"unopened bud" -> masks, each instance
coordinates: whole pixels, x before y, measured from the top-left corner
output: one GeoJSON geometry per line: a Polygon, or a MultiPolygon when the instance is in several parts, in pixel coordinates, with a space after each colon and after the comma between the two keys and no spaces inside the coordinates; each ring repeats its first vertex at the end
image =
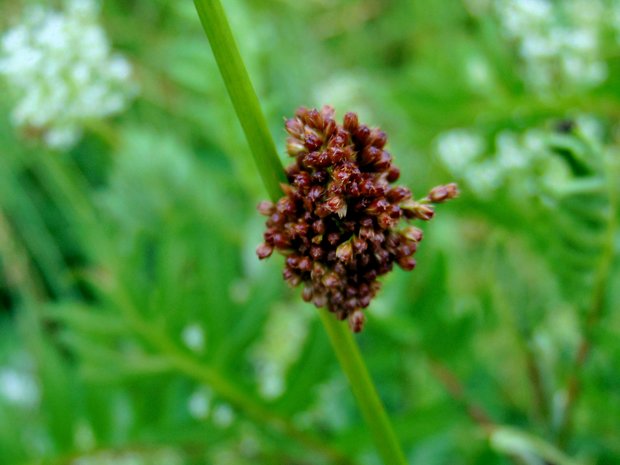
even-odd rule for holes
{"type": "Polygon", "coordinates": [[[340,282],[340,279],[337,274],[332,272],[327,274],[322,278],[322,282],[325,287],[330,288],[337,286],[340,282]]]}
{"type": "Polygon", "coordinates": [[[272,215],[274,211],[274,205],[272,202],[266,201],[262,201],[258,204],[257,209],[258,211],[261,215],[268,216],[272,215]]]}
{"type": "Polygon", "coordinates": [[[321,294],[317,295],[313,295],[312,301],[315,306],[319,308],[321,307],[325,307],[327,305],[328,299],[327,301],[327,296],[324,294],[321,294]]]}
{"type": "Polygon", "coordinates": [[[391,183],[396,181],[399,179],[400,175],[400,171],[396,166],[392,165],[389,169],[386,177],[387,181],[391,183]]]}
{"type": "Polygon", "coordinates": [[[372,204],[368,206],[367,211],[369,213],[373,215],[379,214],[386,211],[386,210],[389,206],[389,202],[386,200],[382,198],[380,198],[372,203],[372,204]]]}
{"type": "Polygon", "coordinates": [[[285,125],[286,130],[292,137],[297,138],[302,138],[304,129],[304,125],[298,118],[293,118],[286,120],[285,125]]]}
{"type": "Polygon", "coordinates": [[[312,288],[309,286],[305,286],[302,292],[302,298],[305,302],[309,302],[312,300],[313,294],[312,288]]]}
{"type": "Polygon", "coordinates": [[[370,130],[367,125],[360,124],[362,125],[358,125],[358,127],[354,134],[358,141],[362,143],[366,143],[367,142],[370,135],[370,130]]]}
{"type": "Polygon", "coordinates": [[[307,125],[304,129],[304,141],[305,147],[309,150],[313,151],[318,149],[322,144],[322,140],[320,134],[315,131],[316,130],[309,128],[307,125]]]}
{"type": "Polygon", "coordinates": [[[354,237],[352,241],[352,243],[353,249],[356,254],[358,254],[362,253],[367,249],[368,245],[366,241],[359,237],[354,237]]]}
{"type": "Polygon", "coordinates": [[[347,210],[347,205],[345,199],[341,197],[337,196],[333,196],[326,201],[325,206],[330,212],[338,214],[340,218],[346,216],[347,210]]]}
{"type": "Polygon", "coordinates": [[[377,221],[379,225],[382,229],[387,229],[391,228],[394,224],[398,222],[398,220],[393,219],[390,215],[386,213],[383,213],[378,216],[377,221]]]}
{"type": "Polygon", "coordinates": [[[359,233],[359,237],[363,239],[368,239],[372,240],[374,237],[374,231],[372,227],[370,226],[362,226],[360,229],[359,233]]]}
{"type": "Polygon", "coordinates": [[[374,162],[374,168],[378,171],[383,171],[389,168],[391,164],[392,160],[392,158],[390,154],[386,151],[382,150],[380,153],[380,157],[374,162]]]}
{"type": "Polygon", "coordinates": [[[336,255],[339,260],[345,263],[351,263],[353,256],[353,249],[351,241],[346,241],[338,246],[336,250],[336,255]]]}
{"type": "Polygon", "coordinates": [[[407,188],[400,186],[392,188],[387,192],[387,197],[391,202],[398,203],[411,198],[411,191],[407,188]]]}
{"type": "Polygon", "coordinates": [[[449,183],[451,184],[437,186],[432,189],[429,193],[428,197],[431,202],[436,203],[440,203],[454,198],[458,196],[459,192],[457,184],[453,183],[449,183]]]}
{"type": "Polygon", "coordinates": [[[303,257],[299,260],[298,267],[301,271],[308,272],[312,269],[312,261],[307,257],[303,257]]]}
{"type": "Polygon", "coordinates": [[[318,110],[314,109],[313,109],[308,112],[308,116],[307,116],[309,124],[309,125],[318,130],[321,131],[323,130],[324,122],[323,118],[321,114],[318,110]]]}
{"type": "Polygon", "coordinates": [[[381,149],[386,145],[387,141],[387,137],[386,133],[377,128],[371,130],[370,136],[369,143],[374,146],[381,149]]]}
{"type": "Polygon", "coordinates": [[[414,258],[410,257],[402,257],[398,259],[398,264],[403,270],[410,271],[414,269],[416,265],[416,261],[414,258]]]}
{"type": "Polygon", "coordinates": [[[330,138],[333,136],[337,129],[337,123],[332,119],[327,119],[327,124],[326,122],[325,126],[323,130],[325,138],[330,138]]]}
{"type": "Polygon", "coordinates": [[[313,268],[311,272],[311,278],[317,280],[321,278],[325,275],[325,269],[320,263],[316,262],[313,264],[313,268]]]}
{"type": "Polygon", "coordinates": [[[262,243],[257,247],[256,252],[259,259],[264,259],[270,257],[273,252],[273,247],[270,245],[266,243],[262,243]]]}
{"type": "Polygon", "coordinates": [[[288,154],[293,157],[305,152],[307,152],[307,148],[299,139],[293,138],[288,138],[286,148],[288,154]]]}
{"type": "Polygon", "coordinates": [[[282,274],[284,279],[293,287],[297,286],[301,281],[301,277],[291,268],[287,266],[283,269],[283,270],[282,274]]]}
{"type": "Polygon", "coordinates": [[[400,204],[401,209],[406,213],[406,218],[416,218],[427,221],[431,219],[434,215],[434,209],[432,205],[424,204],[410,199],[400,204]]]}
{"type": "Polygon", "coordinates": [[[431,205],[422,204],[418,203],[414,209],[414,213],[416,217],[422,220],[427,221],[433,218],[435,212],[433,206],[431,205]]]}
{"type": "Polygon", "coordinates": [[[371,146],[367,146],[361,153],[361,163],[365,165],[373,164],[378,161],[381,157],[381,153],[382,153],[381,149],[371,146]]]}
{"type": "Polygon", "coordinates": [[[346,113],[344,117],[343,124],[344,128],[351,133],[355,133],[359,125],[359,122],[358,117],[356,113],[349,112],[347,113],[346,113]]]}
{"type": "Polygon", "coordinates": [[[423,239],[423,231],[420,229],[413,226],[407,226],[402,232],[403,236],[407,239],[412,241],[419,242],[423,239]]]}
{"type": "Polygon", "coordinates": [[[365,316],[362,311],[358,309],[351,313],[348,318],[349,327],[354,333],[358,333],[362,331],[365,321],[365,316]]]}

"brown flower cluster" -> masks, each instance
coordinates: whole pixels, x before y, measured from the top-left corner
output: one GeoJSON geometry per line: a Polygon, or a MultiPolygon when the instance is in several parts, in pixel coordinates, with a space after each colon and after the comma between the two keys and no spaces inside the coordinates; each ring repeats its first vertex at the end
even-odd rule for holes
{"type": "Polygon", "coordinates": [[[399,227],[401,218],[429,220],[434,216],[434,204],[456,197],[459,193],[455,184],[435,187],[423,200],[414,200],[408,188],[391,185],[400,177],[399,169],[393,164],[391,155],[384,149],[388,138],[384,132],[359,123],[356,113],[346,113],[342,126],[336,123],[332,107],[326,106],[321,110],[301,108],[296,112],[295,117],[286,121],[286,129],[290,136],[287,141],[287,151],[296,161],[285,170],[289,183],[281,185],[285,195],[275,203],[261,202],[258,207],[261,214],[267,216],[265,242],[256,248],[259,259],[269,257],[275,248],[285,256],[284,278],[291,286],[304,285],[302,298],[332,312],[341,320],[347,319],[353,332],[360,332],[365,320],[363,311],[380,288],[378,277],[390,271],[395,263],[405,270],[412,270],[416,263],[413,256],[422,237],[422,230],[412,226],[399,227]]]}

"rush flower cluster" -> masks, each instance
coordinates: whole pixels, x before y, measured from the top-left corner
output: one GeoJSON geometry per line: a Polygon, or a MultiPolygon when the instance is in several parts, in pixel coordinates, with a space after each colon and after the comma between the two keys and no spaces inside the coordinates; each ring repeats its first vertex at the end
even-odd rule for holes
{"type": "Polygon", "coordinates": [[[341,126],[335,121],[333,108],[326,106],[321,110],[300,108],[292,119],[286,120],[286,129],[290,136],[287,141],[287,152],[296,161],[285,169],[289,184],[282,184],[284,195],[275,204],[265,201],[258,205],[259,212],[268,217],[264,237],[265,242],[258,246],[257,254],[260,259],[268,258],[275,249],[285,256],[284,279],[292,286],[303,284],[302,298],[318,307],[325,307],[340,320],[347,319],[352,332],[362,331],[365,319],[362,309],[367,307],[380,288],[378,277],[392,270],[395,263],[405,270],[412,270],[416,263],[413,256],[423,235],[421,230],[413,226],[400,226],[401,219],[428,221],[434,216],[434,204],[456,197],[459,193],[455,184],[435,187],[425,198],[416,201],[408,188],[392,185],[400,176],[399,169],[393,164],[391,155],[384,149],[388,138],[383,131],[360,124],[356,113],[347,113],[341,126]]]}

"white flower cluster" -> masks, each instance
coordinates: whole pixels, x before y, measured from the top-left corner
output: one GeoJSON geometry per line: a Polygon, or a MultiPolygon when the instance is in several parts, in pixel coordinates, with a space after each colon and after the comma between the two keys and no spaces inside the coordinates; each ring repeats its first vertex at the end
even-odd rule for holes
{"type": "Polygon", "coordinates": [[[495,8],[506,36],[515,42],[524,66],[525,79],[535,92],[546,93],[566,87],[578,88],[591,88],[603,82],[607,76],[607,66],[601,55],[602,33],[611,10],[599,0],[570,0],[564,1],[542,0],[495,0],[495,8]]]}
{"type": "Polygon", "coordinates": [[[540,160],[548,160],[545,143],[545,133],[538,129],[531,129],[521,134],[516,133],[508,130],[500,132],[495,139],[495,152],[488,156],[485,142],[481,136],[475,132],[462,129],[455,129],[440,135],[436,144],[437,152],[442,163],[451,173],[455,177],[461,180],[473,194],[481,198],[488,198],[502,187],[510,187],[516,182],[520,184],[531,177],[525,175],[540,166],[540,160]]]}
{"type": "Polygon", "coordinates": [[[122,111],[138,89],[131,79],[132,69],[128,61],[122,56],[112,53],[106,34],[98,22],[99,7],[95,0],[65,0],[65,10],[59,11],[37,6],[27,10],[21,22],[3,35],[0,46],[0,76],[4,78],[18,100],[12,114],[14,124],[30,134],[39,135],[49,147],[60,149],[69,148],[79,140],[84,124],[122,111]]]}

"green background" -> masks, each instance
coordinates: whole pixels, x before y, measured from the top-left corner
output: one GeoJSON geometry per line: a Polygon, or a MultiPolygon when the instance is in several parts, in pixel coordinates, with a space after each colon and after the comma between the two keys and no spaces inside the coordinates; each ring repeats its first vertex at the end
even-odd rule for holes
{"type": "MultiPolygon", "coordinates": [[[[620,464],[620,326],[619,207],[620,46],[611,23],[599,24],[601,58],[609,72],[598,86],[577,85],[553,67],[555,85],[543,91],[530,84],[518,43],[503,34],[501,18],[489,2],[377,0],[298,1],[226,0],[224,7],[285,164],[283,120],[299,106],[334,105],[338,116],[356,110],[363,122],[387,131],[390,150],[402,171],[401,181],[420,197],[436,184],[459,181],[462,197],[439,208],[417,253],[418,267],[411,274],[398,270],[383,280],[383,289],[368,310],[367,328],[356,338],[411,464],[620,464]],[[437,147],[443,133],[462,127],[483,141],[477,163],[494,161],[506,133],[516,141],[515,157],[530,160],[526,166],[504,166],[495,186],[484,189],[484,178],[441,162],[437,147]],[[539,137],[537,146],[526,142],[533,128],[539,137]]],[[[0,87],[0,464],[331,464],[323,449],[343,451],[350,463],[380,463],[314,309],[282,282],[280,257],[259,263],[254,254],[264,226],[254,207],[266,195],[191,2],[109,0],[103,4],[101,21],[115,48],[131,60],[141,92],[126,112],[112,119],[90,122],[80,143],[67,152],[52,152],[12,128],[9,115],[15,99],[0,87]]],[[[18,17],[25,2],[0,1],[0,25],[7,29],[18,17]]],[[[612,9],[616,2],[598,2],[612,9]]]]}

